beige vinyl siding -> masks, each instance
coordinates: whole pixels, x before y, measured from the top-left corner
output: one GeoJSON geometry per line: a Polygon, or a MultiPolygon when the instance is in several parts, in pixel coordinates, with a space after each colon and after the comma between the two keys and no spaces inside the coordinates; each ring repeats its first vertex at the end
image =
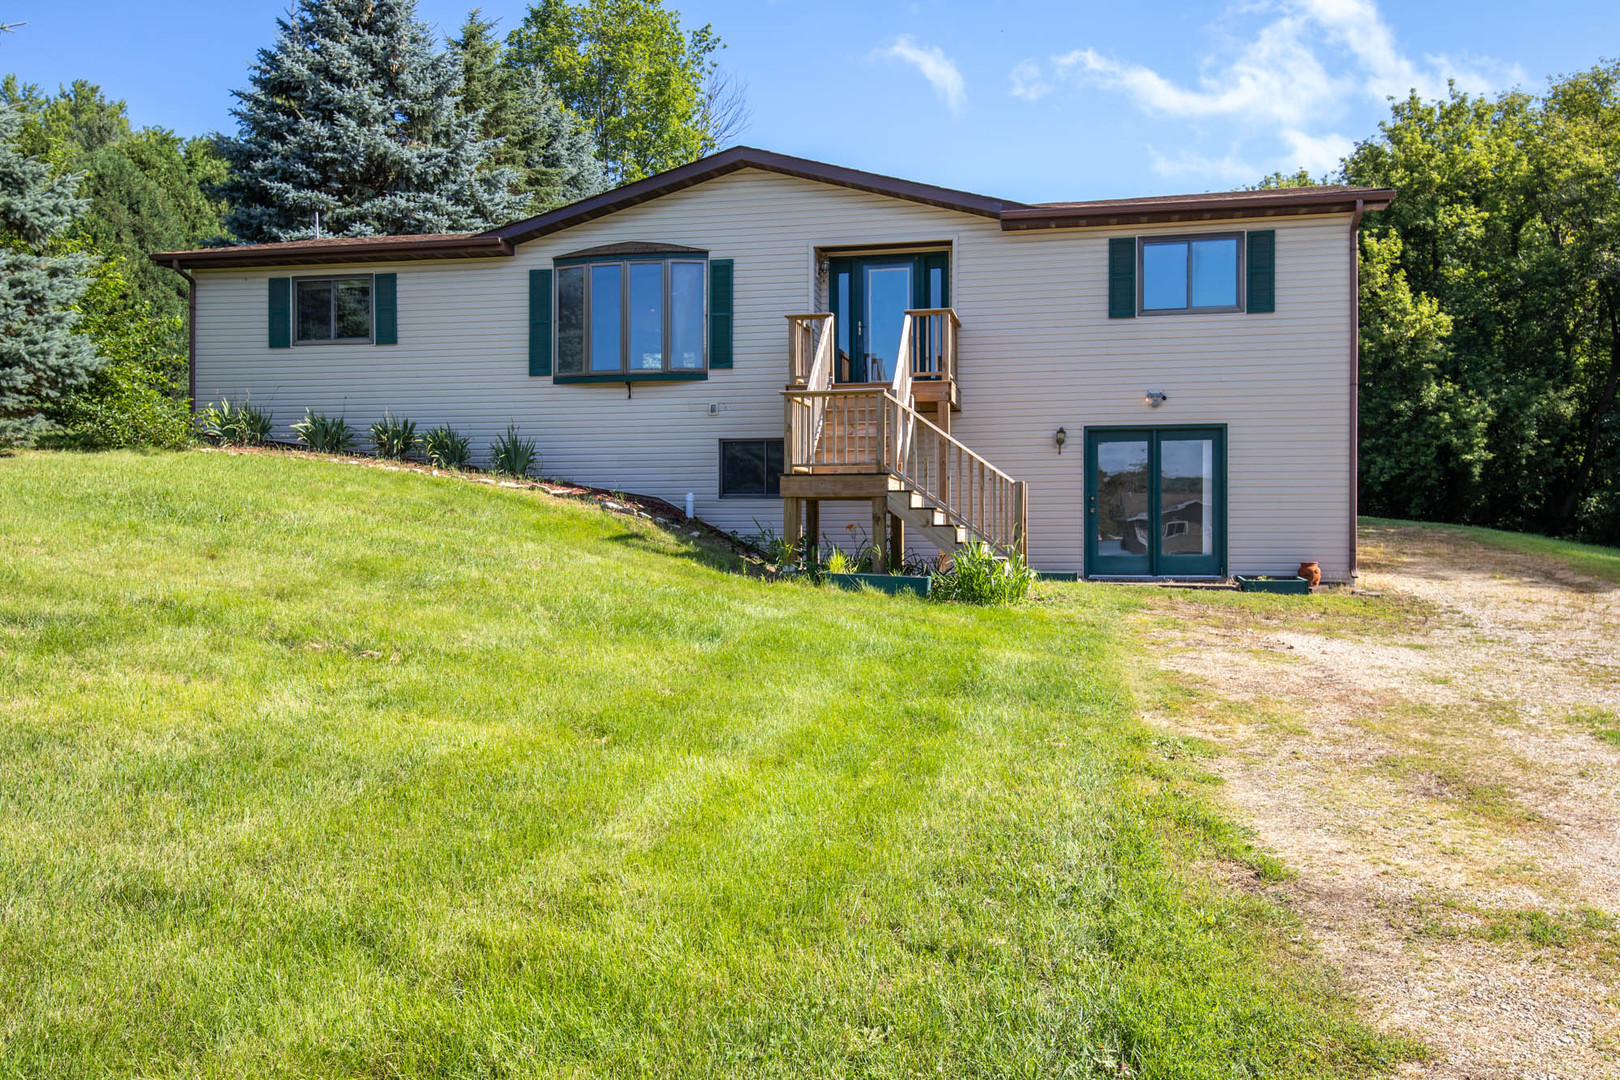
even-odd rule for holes
{"type": "MultiPolygon", "coordinates": [[[[1083,553],[1083,436],[1086,425],[1225,424],[1229,429],[1229,571],[1278,571],[1315,558],[1331,580],[1347,575],[1350,502],[1349,423],[1349,256],[1347,215],[1240,223],[1277,231],[1277,312],[1265,315],[1196,315],[1110,320],[1106,316],[1107,239],[1111,236],[1233,230],[1234,224],[1003,233],[995,220],[747,169],[527,244],[511,259],[347,267],[343,271],[398,273],[399,345],[315,345],[267,349],[266,278],[304,273],[299,269],[198,272],[197,387],[202,401],[248,396],[275,411],[279,436],[308,409],[343,413],[360,429],[388,410],[427,426],[447,422],[470,435],[479,454],[510,421],[539,442],[547,475],[681,501],[692,491],[699,515],[726,529],[753,532],[757,522],[781,529],[779,500],[717,498],[719,440],[781,437],[787,313],[816,309],[816,248],[929,241],[952,247],[953,303],[960,314],[962,406],[953,431],[973,449],[1031,486],[1030,561],[1040,569],[1080,570],[1083,553]],[[528,271],[574,250],[632,239],[696,247],[735,263],[735,367],[700,382],[624,385],[560,385],[527,375],[528,271]],[[1150,387],[1170,395],[1164,407],[1150,410],[1141,399],[1150,387]],[[1059,457],[1052,432],[1065,425],[1069,444],[1059,457]]],[[[864,508],[827,506],[823,519],[827,533],[842,536],[845,522],[870,523],[864,508]]]]}

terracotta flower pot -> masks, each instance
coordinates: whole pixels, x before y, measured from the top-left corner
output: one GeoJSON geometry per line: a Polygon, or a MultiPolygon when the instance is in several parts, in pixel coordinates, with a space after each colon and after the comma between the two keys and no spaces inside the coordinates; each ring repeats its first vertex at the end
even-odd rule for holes
{"type": "Polygon", "coordinates": [[[1321,571],[1318,563],[1314,561],[1300,563],[1298,575],[1306,580],[1313,589],[1321,583],[1321,571]]]}

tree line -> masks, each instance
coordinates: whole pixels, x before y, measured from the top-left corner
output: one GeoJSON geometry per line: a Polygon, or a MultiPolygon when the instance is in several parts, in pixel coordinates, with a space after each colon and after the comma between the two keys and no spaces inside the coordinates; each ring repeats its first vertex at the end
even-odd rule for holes
{"type": "MultiPolygon", "coordinates": [[[[48,92],[7,76],[0,88],[0,447],[45,438],[80,446],[183,445],[193,434],[187,388],[186,283],[146,258],[152,251],[333,236],[472,231],[503,224],[693,160],[733,139],[748,122],[744,88],[717,63],[723,42],[709,25],[688,32],[662,0],[538,0],[504,39],[477,8],[442,45],[417,15],[415,0],[295,0],[235,94],[235,133],[183,138],[163,128],[133,129],[125,105],[86,80],[48,92]]],[[[0,21],[0,36],[27,28],[0,21]]]]}
{"type": "Polygon", "coordinates": [[[1442,101],[1398,100],[1376,136],[1361,142],[1343,164],[1343,180],[1398,189],[1393,205],[1364,222],[1361,277],[1362,413],[1361,489],[1365,513],[1527,530],[1620,545],[1620,63],[1604,62],[1587,71],[1551,80],[1546,93],[1472,96],[1454,90],[1442,101]]]}
{"type": "MultiPolygon", "coordinates": [[[[160,128],[132,129],[123,105],[86,81],[49,93],[5,79],[0,96],[0,442],[22,442],[51,430],[87,445],[170,444],[186,440],[184,282],[145,260],[151,250],[225,243],[472,230],[519,218],[687,162],[724,144],[748,121],[743,89],[716,62],[722,43],[709,25],[689,32],[659,0],[538,0],[504,38],[477,9],[442,47],[417,17],[413,0],[297,0],[237,93],[235,134],[185,139],[160,128]]],[[[1334,177],[1272,175],[1263,186],[1337,182],[1397,188],[1395,203],[1363,221],[1361,240],[1361,497],[1365,513],[1521,529],[1620,544],[1620,63],[1550,80],[1545,92],[1396,100],[1377,133],[1357,144],[1334,177]]]]}

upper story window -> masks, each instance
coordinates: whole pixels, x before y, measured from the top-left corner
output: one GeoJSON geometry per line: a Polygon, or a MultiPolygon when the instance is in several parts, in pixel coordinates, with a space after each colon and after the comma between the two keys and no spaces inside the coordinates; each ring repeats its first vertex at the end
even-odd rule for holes
{"type": "Polygon", "coordinates": [[[372,334],[372,277],[365,276],[337,278],[300,278],[295,280],[295,341],[299,344],[370,341],[372,334]]]}
{"type": "Polygon", "coordinates": [[[703,256],[647,254],[614,259],[594,258],[557,266],[557,374],[561,376],[627,374],[653,372],[703,372],[706,367],[706,297],[707,263],[703,256]]]}
{"type": "Polygon", "coordinates": [[[1143,314],[1162,314],[1196,312],[1241,312],[1242,235],[1218,235],[1163,239],[1142,239],[1140,246],[1140,309],[1143,314]]]}

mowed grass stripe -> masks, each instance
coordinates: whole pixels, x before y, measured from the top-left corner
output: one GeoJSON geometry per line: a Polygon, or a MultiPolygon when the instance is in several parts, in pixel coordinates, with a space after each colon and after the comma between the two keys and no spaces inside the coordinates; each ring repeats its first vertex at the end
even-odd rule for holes
{"type": "Polygon", "coordinates": [[[755,581],[719,568],[726,556],[625,518],[534,494],[291,455],[19,455],[0,465],[0,1075],[283,1076],[1103,1076],[1121,1059],[1140,1077],[1367,1075],[1415,1051],[1371,1031],[1290,938],[1298,928],[1274,905],[1220,888],[1186,866],[1233,851],[1232,831],[1198,806],[1207,779],[1159,753],[1134,716],[1112,627],[1133,601],[1123,592],[1069,587],[1018,609],[976,610],[755,581]]]}

